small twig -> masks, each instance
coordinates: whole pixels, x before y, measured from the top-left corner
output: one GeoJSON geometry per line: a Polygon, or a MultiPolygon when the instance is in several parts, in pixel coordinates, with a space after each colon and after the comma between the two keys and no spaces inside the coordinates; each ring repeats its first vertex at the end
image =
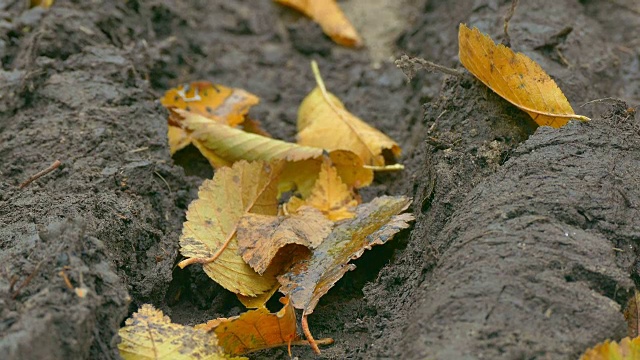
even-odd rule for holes
{"type": "Polygon", "coordinates": [[[21,290],[29,284],[38,272],[41,266],[45,261],[45,259],[43,259],[37,264],[35,269],[33,271],[25,280],[15,291],[12,295],[11,299],[16,299],[20,293],[21,290]]]}
{"type": "Polygon", "coordinates": [[[504,18],[504,26],[503,28],[505,36],[503,43],[505,46],[510,48],[511,46],[510,36],[508,32],[509,23],[513,16],[515,12],[517,6],[519,2],[519,0],[512,0],[511,6],[504,18]]]}
{"type": "Polygon", "coordinates": [[[402,55],[400,58],[395,61],[395,65],[402,70],[405,75],[409,81],[413,78],[418,70],[423,69],[428,72],[432,72],[437,71],[450,75],[461,77],[463,73],[457,70],[444,66],[440,65],[424,59],[415,57],[410,57],[406,55],[402,55]]]}
{"type": "Polygon", "coordinates": [[[172,190],[169,184],[163,176],[161,175],[156,171],[154,171],[154,174],[158,176],[164,183],[167,187],[168,188],[170,195],[172,192],[172,190]]]}
{"type": "Polygon", "coordinates": [[[47,168],[35,174],[30,177],[25,181],[19,185],[20,190],[21,189],[27,186],[32,182],[45,175],[46,175],[51,172],[57,168],[62,164],[60,160],[57,160],[47,168]]]}
{"type": "Polygon", "coordinates": [[[70,281],[69,277],[66,274],[64,270],[61,270],[59,273],[59,277],[60,275],[63,279],[68,289],[69,288],[71,290],[75,289],[74,288],[70,281]]]}
{"type": "Polygon", "coordinates": [[[617,102],[621,100],[615,98],[609,97],[606,98],[604,98],[592,100],[580,105],[581,108],[589,104],[596,103],[598,103],[608,101],[613,101],[617,102]]]}

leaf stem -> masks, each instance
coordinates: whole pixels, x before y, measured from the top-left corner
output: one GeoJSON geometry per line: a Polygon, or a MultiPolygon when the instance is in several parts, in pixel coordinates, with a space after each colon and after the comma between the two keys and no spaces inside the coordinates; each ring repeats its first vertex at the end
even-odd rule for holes
{"type": "Polygon", "coordinates": [[[308,315],[304,314],[303,315],[301,322],[303,332],[309,343],[309,344],[314,352],[314,353],[319,354],[321,353],[316,341],[314,339],[309,329],[307,318],[308,315]]]}
{"type": "Polygon", "coordinates": [[[198,263],[201,264],[207,264],[215,261],[227,248],[227,247],[235,235],[237,230],[237,225],[232,232],[228,236],[226,240],[212,256],[207,258],[192,258],[186,259],[180,262],[178,266],[182,269],[189,265],[198,263]]]}

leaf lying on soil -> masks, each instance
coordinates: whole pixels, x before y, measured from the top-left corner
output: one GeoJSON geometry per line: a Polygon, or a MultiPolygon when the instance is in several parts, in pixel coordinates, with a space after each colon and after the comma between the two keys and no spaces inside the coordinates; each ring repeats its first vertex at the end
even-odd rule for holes
{"type": "Polygon", "coordinates": [[[310,207],[303,207],[298,213],[285,216],[274,216],[254,214],[247,214],[243,216],[238,227],[237,239],[240,253],[245,262],[260,274],[264,273],[269,266],[276,266],[280,270],[285,270],[286,264],[290,264],[301,256],[309,256],[309,248],[316,248],[331,231],[332,222],[323,216],[322,212],[310,207]],[[271,264],[278,253],[277,264],[271,264]],[[299,246],[286,246],[295,244],[299,246]]]}
{"type": "Polygon", "coordinates": [[[588,350],[580,357],[580,360],[640,360],[640,338],[637,337],[632,340],[628,337],[621,340],[619,344],[614,341],[610,341],[608,340],[595,346],[595,347],[588,350]]]}
{"type": "MultiPolygon", "coordinates": [[[[215,167],[228,166],[237,161],[242,160],[252,161],[259,160],[271,161],[276,160],[282,160],[287,161],[281,175],[281,192],[290,190],[294,187],[303,194],[308,195],[319,174],[325,151],[321,148],[300,145],[245,132],[241,130],[213,122],[199,115],[177,110],[171,113],[175,120],[191,133],[192,138],[197,140],[206,149],[201,149],[202,153],[215,167]]],[[[373,179],[373,174],[372,170],[364,168],[362,161],[357,155],[349,151],[341,150],[336,150],[329,153],[332,162],[336,167],[339,175],[348,186],[361,187],[369,185],[373,179]]]]}
{"type": "Polygon", "coordinates": [[[307,16],[311,18],[320,25],[323,30],[332,40],[341,45],[351,47],[360,47],[362,44],[362,40],[353,26],[344,14],[338,5],[335,0],[273,0],[277,3],[291,7],[303,13],[307,16]]]}
{"type": "Polygon", "coordinates": [[[383,151],[389,151],[393,156],[398,157],[402,151],[397,143],[381,132],[347,111],[341,101],[335,96],[327,91],[321,78],[317,65],[314,60],[312,67],[316,78],[317,86],[303,101],[299,109],[297,122],[298,132],[297,139],[299,144],[307,146],[320,147],[330,150],[349,150],[361,157],[365,165],[384,166],[385,162],[383,151]]]}
{"type": "MultiPolygon", "coordinates": [[[[251,107],[259,103],[259,98],[245,90],[234,88],[230,88],[204,81],[200,81],[168,90],[160,101],[166,108],[180,109],[201,115],[213,121],[234,127],[244,123],[248,112],[251,107]]],[[[173,154],[191,143],[191,138],[185,130],[175,124],[170,123],[168,134],[171,154],[173,154]]],[[[248,126],[255,131],[264,131],[252,120],[248,126]]]]}
{"type": "Polygon", "coordinates": [[[231,167],[219,169],[212,180],[205,180],[199,189],[198,198],[189,205],[180,242],[180,251],[188,259],[178,263],[181,268],[193,263],[201,263],[208,276],[225,288],[233,292],[252,297],[272,291],[277,282],[273,273],[267,272],[261,276],[247,265],[239,254],[236,233],[240,219],[248,213],[267,215],[276,215],[278,207],[277,196],[277,185],[282,163],[266,163],[261,161],[250,163],[241,160],[231,167]]]}
{"type": "MultiPolygon", "coordinates": [[[[210,360],[221,359],[229,359],[218,345],[216,337],[209,334],[205,331],[173,323],[160,310],[156,310],[153,306],[145,304],[125,322],[125,326],[118,331],[122,340],[118,347],[121,356],[126,360],[175,360],[206,359],[210,360]]],[[[237,360],[246,358],[233,358],[237,360]]]]}
{"type": "Polygon", "coordinates": [[[286,205],[287,212],[296,213],[301,207],[310,206],[319,210],[331,221],[337,221],[350,218],[356,215],[352,211],[359,203],[354,194],[342,181],[336,169],[326,159],[322,164],[318,179],[316,181],[310,195],[304,200],[298,197],[292,197],[286,205]]]}
{"type": "Polygon", "coordinates": [[[637,337],[640,333],[640,310],[639,306],[640,298],[640,292],[636,290],[633,297],[630,298],[624,311],[624,316],[627,322],[628,328],[628,336],[632,338],[637,337]]]}
{"type": "Polygon", "coordinates": [[[307,326],[306,317],[312,313],[319,300],[346,272],[354,269],[355,265],[348,263],[352,260],[359,258],[365,250],[375,245],[382,245],[391,239],[395,233],[410,226],[407,224],[415,218],[409,213],[399,214],[407,209],[412,200],[408,198],[383,196],[361,205],[356,208],[356,214],[354,218],[337,223],[331,233],[314,251],[310,259],[298,263],[287,273],[277,278],[282,285],[280,291],[290,296],[293,306],[299,309],[303,309],[303,316],[302,323],[304,332],[315,351],[319,352],[318,348],[313,345],[314,341],[307,326]]]}
{"type": "Polygon", "coordinates": [[[589,120],[587,117],[575,114],[571,106],[562,92],[548,74],[535,62],[522,53],[516,53],[501,44],[496,45],[490,37],[482,33],[476,27],[472,30],[464,24],[460,24],[459,31],[459,58],[464,67],[482,82],[500,96],[529,114],[537,124],[558,128],[566,124],[570,119],[589,120]]]}

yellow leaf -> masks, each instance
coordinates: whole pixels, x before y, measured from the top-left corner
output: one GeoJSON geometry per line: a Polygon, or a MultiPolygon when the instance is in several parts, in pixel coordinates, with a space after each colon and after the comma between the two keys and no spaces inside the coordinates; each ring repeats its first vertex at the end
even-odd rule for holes
{"type": "Polygon", "coordinates": [[[323,216],[321,212],[311,207],[302,207],[298,213],[286,216],[277,216],[250,214],[243,216],[238,227],[237,239],[240,253],[245,262],[261,275],[271,266],[277,266],[279,272],[286,269],[286,265],[291,265],[293,259],[303,256],[309,256],[309,248],[316,248],[331,231],[332,222],[323,216]],[[273,260],[278,253],[278,260],[273,260]]]}
{"type": "Polygon", "coordinates": [[[386,150],[397,158],[401,152],[400,148],[392,139],[347,111],[341,101],[326,90],[317,66],[314,60],[312,64],[313,71],[316,77],[317,86],[303,101],[299,109],[297,125],[298,129],[297,139],[299,144],[314,147],[322,147],[328,150],[349,150],[361,157],[365,165],[384,166],[386,162],[382,152],[386,150]]]}
{"type": "Polygon", "coordinates": [[[54,2],[54,0],[30,0],[29,5],[30,8],[36,7],[38,6],[44,8],[48,8],[52,6],[54,2]]]}
{"type": "Polygon", "coordinates": [[[342,181],[338,174],[336,168],[331,165],[329,161],[324,161],[321,167],[318,179],[316,181],[310,195],[304,200],[297,197],[292,197],[286,205],[286,210],[290,212],[295,213],[302,206],[310,206],[319,210],[331,221],[337,221],[350,218],[356,215],[351,210],[360,203],[355,197],[355,195],[342,181]]]}
{"type": "Polygon", "coordinates": [[[277,3],[294,8],[312,19],[320,25],[326,35],[328,35],[332,40],[341,45],[351,47],[360,47],[362,44],[362,40],[353,26],[344,14],[338,5],[335,0],[273,0],[277,3]]]}
{"type": "Polygon", "coordinates": [[[640,338],[637,337],[632,340],[628,337],[621,340],[619,344],[614,341],[610,341],[608,340],[595,346],[595,347],[588,350],[580,357],[580,360],[640,360],[640,338]]]}
{"type": "MultiPolygon", "coordinates": [[[[198,146],[214,167],[226,166],[240,160],[246,160],[250,161],[261,160],[270,161],[283,159],[286,163],[281,176],[280,192],[284,192],[295,188],[301,193],[305,195],[309,194],[318,176],[325,152],[322,148],[309,147],[277,140],[254,134],[210,121],[204,117],[175,109],[174,114],[177,122],[190,132],[196,146],[198,146]]],[[[336,167],[339,175],[346,184],[358,188],[369,185],[373,179],[373,172],[363,166],[362,160],[355,154],[346,150],[336,150],[329,153],[332,162],[336,167]]]]}
{"type": "Polygon", "coordinates": [[[212,180],[205,180],[199,189],[198,198],[190,204],[180,240],[180,251],[188,259],[178,263],[181,268],[194,263],[201,263],[208,276],[225,288],[233,292],[252,297],[271,291],[277,284],[274,274],[270,272],[260,275],[245,263],[239,254],[236,233],[240,219],[248,213],[268,215],[276,215],[278,207],[277,194],[277,182],[282,167],[282,163],[251,162],[241,161],[229,167],[219,169],[212,180]]]}
{"type": "MultiPolygon", "coordinates": [[[[169,109],[180,109],[201,115],[213,121],[235,127],[244,122],[250,108],[259,103],[258,97],[242,89],[230,88],[204,81],[200,81],[168,90],[160,101],[162,105],[169,109]]],[[[191,143],[191,138],[188,132],[171,122],[170,117],[168,135],[171,154],[173,154],[191,143]]],[[[261,130],[259,125],[252,119],[247,128],[261,130]]]]}
{"type": "MultiPolygon", "coordinates": [[[[214,332],[218,340],[218,344],[223,347],[226,353],[233,355],[239,355],[275,347],[293,345],[307,345],[307,342],[301,341],[297,333],[297,327],[295,311],[286,297],[280,300],[284,305],[282,309],[276,313],[271,313],[264,307],[246,312],[236,317],[211,320],[207,324],[196,325],[195,328],[214,332]]],[[[326,339],[323,343],[331,343],[326,339]]]]}
{"type": "Polygon", "coordinates": [[[320,350],[314,345],[314,341],[307,324],[307,316],[312,313],[319,300],[346,272],[354,269],[355,265],[348,263],[352,260],[359,258],[365,250],[375,245],[380,245],[390,240],[395,233],[409,226],[408,222],[414,219],[413,215],[407,213],[401,214],[410,204],[411,200],[405,197],[395,197],[383,196],[361,205],[356,208],[356,217],[338,223],[329,235],[314,251],[310,259],[299,262],[289,272],[277,278],[282,285],[280,291],[289,296],[294,307],[303,310],[302,327],[307,338],[317,354],[320,350]]]}
{"type": "Polygon", "coordinates": [[[562,92],[551,78],[539,65],[522,53],[516,53],[501,44],[496,45],[490,37],[482,33],[476,27],[472,30],[463,24],[459,26],[459,58],[463,66],[488,87],[506,100],[529,114],[537,124],[558,128],[566,124],[570,119],[589,120],[587,117],[575,114],[571,106],[562,92]]]}
{"type": "Polygon", "coordinates": [[[177,360],[206,359],[210,360],[221,359],[229,359],[218,345],[216,337],[209,334],[202,330],[198,330],[191,327],[175,324],[159,310],[154,309],[151,305],[145,304],[125,322],[125,326],[118,331],[122,341],[118,347],[121,356],[126,360],[177,360]]]}

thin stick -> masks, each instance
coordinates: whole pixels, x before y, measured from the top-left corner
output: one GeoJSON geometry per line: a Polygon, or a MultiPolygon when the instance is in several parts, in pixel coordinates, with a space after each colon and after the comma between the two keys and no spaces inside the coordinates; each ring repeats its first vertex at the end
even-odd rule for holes
{"type": "Polygon", "coordinates": [[[606,98],[597,99],[589,101],[579,106],[581,107],[581,108],[587,105],[594,103],[598,103],[608,101],[621,101],[618,99],[610,97],[606,97],[606,98]]]}
{"type": "Polygon", "coordinates": [[[400,58],[395,61],[395,65],[402,70],[405,75],[409,81],[413,78],[417,70],[423,69],[429,72],[439,71],[446,74],[455,76],[459,77],[463,76],[463,73],[457,70],[441,65],[432,62],[421,58],[414,57],[410,57],[406,55],[402,55],[400,58]]]}
{"type": "Polygon", "coordinates": [[[154,171],[154,174],[158,176],[164,183],[168,189],[170,194],[172,193],[172,190],[170,186],[164,177],[161,175],[156,171],[154,171]]]}
{"type": "Polygon", "coordinates": [[[504,43],[505,46],[510,48],[511,47],[510,36],[508,32],[509,23],[513,16],[515,12],[517,6],[519,2],[519,0],[512,0],[511,6],[504,19],[504,26],[503,28],[505,36],[504,43]]]}
{"type": "Polygon", "coordinates": [[[316,341],[314,339],[309,329],[307,318],[307,314],[304,314],[301,321],[302,328],[305,335],[309,344],[314,352],[314,353],[319,354],[321,353],[316,341]]]}
{"type": "Polygon", "coordinates": [[[62,164],[60,160],[56,160],[55,162],[45,169],[33,175],[19,185],[20,190],[21,189],[27,186],[32,182],[38,179],[39,178],[44,176],[51,172],[57,168],[62,164]]]}
{"type": "Polygon", "coordinates": [[[33,271],[26,279],[15,291],[12,295],[11,299],[16,299],[20,293],[21,290],[29,284],[38,272],[41,266],[44,262],[45,260],[43,259],[37,264],[35,269],[33,271]]]}

